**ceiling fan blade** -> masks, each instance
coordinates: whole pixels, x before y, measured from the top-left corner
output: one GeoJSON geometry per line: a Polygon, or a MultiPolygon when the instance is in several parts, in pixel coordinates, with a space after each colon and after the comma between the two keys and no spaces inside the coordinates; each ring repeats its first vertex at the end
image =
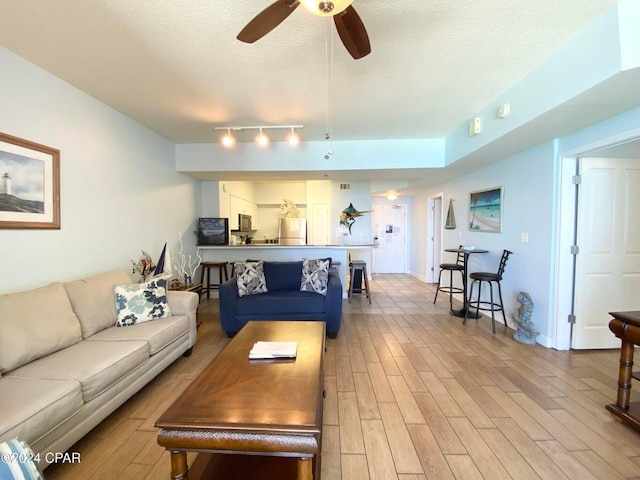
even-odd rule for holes
{"type": "Polygon", "coordinates": [[[273,30],[281,23],[299,6],[299,0],[278,0],[261,12],[248,23],[237,36],[237,39],[246,43],[252,43],[258,40],[273,30]]]}
{"type": "Polygon", "coordinates": [[[354,59],[359,59],[367,55],[371,52],[371,48],[368,35],[361,19],[353,7],[349,6],[346,10],[334,16],[334,22],[339,35],[345,47],[354,59]]]}

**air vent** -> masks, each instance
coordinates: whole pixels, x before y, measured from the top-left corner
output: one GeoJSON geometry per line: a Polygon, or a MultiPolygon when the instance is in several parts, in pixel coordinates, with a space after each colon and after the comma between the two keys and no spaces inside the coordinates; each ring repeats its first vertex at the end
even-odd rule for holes
{"type": "Polygon", "coordinates": [[[341,183],[340,186],[340,190],[346,190],[350,189],[350,184],[346,183],[341,183]]]}

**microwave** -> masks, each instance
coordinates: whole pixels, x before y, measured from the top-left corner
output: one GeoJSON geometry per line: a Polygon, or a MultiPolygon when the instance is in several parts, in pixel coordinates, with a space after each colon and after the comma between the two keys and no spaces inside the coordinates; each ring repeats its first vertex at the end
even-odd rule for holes
{"type": "Polygon", "coordinates": [[[252,217],[249,215],[243,214],[239,214],[238,217],[239,217],[238,222],[238,227],[239,231],[247,232],[252,230],[252,217]]]}

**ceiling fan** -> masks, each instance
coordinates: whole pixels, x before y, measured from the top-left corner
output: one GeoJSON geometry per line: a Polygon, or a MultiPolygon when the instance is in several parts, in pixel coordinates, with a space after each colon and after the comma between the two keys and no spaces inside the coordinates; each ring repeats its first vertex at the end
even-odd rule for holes
{"type": "Polygon", "coordinates": [[[359,59],[369,54],[371,50],[369,39],[364,24],[351,4],[353,0],[337,0],[329,1],[307,0],[278,0],[262,11],[247,24],[238,35],[237,39],[246,43],[252,43],[258,40],[273,30],[289,16],[300,4],[312,13],[321,16],[333,16],[334,21],[337,31],[344,46],[354,59],[359,59]]]}

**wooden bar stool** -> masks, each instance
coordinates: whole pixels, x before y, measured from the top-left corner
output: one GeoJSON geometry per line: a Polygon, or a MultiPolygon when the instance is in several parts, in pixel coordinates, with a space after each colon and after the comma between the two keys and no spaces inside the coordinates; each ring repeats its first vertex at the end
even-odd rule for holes
{"type": "Polygon", "coordinates": [[[371,303],[371,296],[368,281],[368,277],[366,267],[366,262],[362,260],[354,260],[349,262],[350,272],[349,288],[348,293],[349,303],[351,303],[351,298],[354,293],[354,285],[356,276],[361,274],[362,278],[362,284],[358,292],[357,290],[355,293],[366,293],[370,305],[371,303]]]}
{"type": "Polygon", "coordinates": [[[210,299],[210,289],[219,289],[220,285],[229,279],[227,268],[228,262],[201,262],[201,276],[200,281],[203,291],[206,291],[206,297],[210,299]],[[218,277],[219,283],[211,283],[211,269],[218,269],[218,277]],[[206,275],[206,282],[204,281],[206,275]]]}

